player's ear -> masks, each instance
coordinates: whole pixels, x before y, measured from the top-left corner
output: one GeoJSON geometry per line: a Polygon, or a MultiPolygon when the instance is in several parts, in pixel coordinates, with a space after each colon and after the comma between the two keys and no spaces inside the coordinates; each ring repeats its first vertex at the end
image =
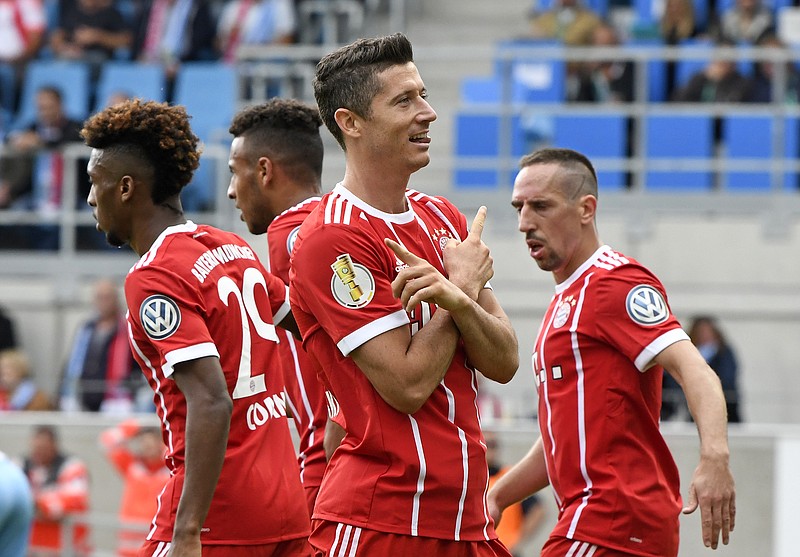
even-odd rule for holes
{"type": "Polygon", "coordinates": [[[268,185],[273,176],[274,170],[272,160],[265,156],[263,156],[258,159],[258,173],[259,183],[262,188],[268,185]]]}
{"type": "Polygon", "coordinates": [[[361,119],[357,114],[350,110],[345,108],[340,108],[335,111],[334,118],[344,136],[356,137],[360,136],[361,130],[361,119]]]}
{"type": "Polygon", "coordinates": [[[134,179],[129,175],[125,175],[119,180],[118,188],[120,199],[124,202],[130,201],[133,197],[133,195],[136,189],[136,184],[134,179]]]}
{"type": "Polygon", "coordinates": [[[586,194],[580,199],[581,222],[585,224],[592,223],[595,219],[597,207],[597,199],[594,195],[586,194]]]}

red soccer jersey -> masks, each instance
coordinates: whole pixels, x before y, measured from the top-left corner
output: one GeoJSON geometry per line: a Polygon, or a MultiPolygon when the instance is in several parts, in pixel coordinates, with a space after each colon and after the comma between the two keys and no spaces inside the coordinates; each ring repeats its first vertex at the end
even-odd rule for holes
{"type": "Polygon", "coordinates": [[[653,366],[653,358],[669,345],[688,338],[669,309],[662,284],[653,274],[633,260],[603,246],[565,281],[559,285],[544,318],[534,347],[533,362],[539,398],[539,422],[549,477],[560,512],[553,534],[639,555],[666,557],[677,555],[680,503],[680,486],[677,468],[658,428],[663,369],[653,366]]]}
{"type": "Polygon", "coordinates": [[[486,509],[487,467],[476,402],[476,372],[468,366],[462,345],[458,347],[447,374],[422,408],[412,415],[399,412],[386,403],[348,355],[353,350],[380,334],[398,327],[408,327],[413,335],[428,321],[437,307],[424,302],[408,314],[392,293],[390,284],[404,265],[382,241],[388,236],[443,271],[442,248],[448,238],[462,239],[467,235],[466,219],[448,201],[409,190],[406,195],[410,210],[400,214],[386,214],[364,203],[341,185],[325,196],[301,227],[292,258],[290,289],[293,312],[303,335],[306,352],[317,360],[347,424],[347,434],[330,461],[318,497],[314,517],[390,533],[454,540],[488,540],[496,537],[486,509]]]}
{"type": "MultiPolygon", "coordinates": [[[[327,417],[327,401],[324,387],[317,375],[316,369],[299,343],[295,343],[294,339],[288,331],[281,331],[281,343],[278,348],[286,391],[299,436],[298,461],[303,485],[307,488],[319,488],[327,462],[323,446],[323,441],[327,417]]],[[[320,197],[312,197],[278,215],[268,227],[268,236],[270,271],[282,280],[288,285],[290,256],[296,237],[301,225],[310,212],[318,205],[320,197]]]]}
{"type": "Polygon", "coordinates": [[[257,545],[308,536],[309,522],[287,423],[282,381],[277,366],[276,344],[279,340],[273,322],[279,322],[288,312],[285,284],[265,270],[251,249],[239,236],[210,227],[189,222],[166,229],[129,273],[125,285],[132,350],[154,392],[154,399],[168,453],[167,462],[173,475],[160,496],[158,510],[147,540],[169,541],[183,485],[184,472],[186,400],[171,378],[175,364],[204,357],[218,357],[233,401],[233,412],[224,464],[201,535],[202,544],[257,545]]]}

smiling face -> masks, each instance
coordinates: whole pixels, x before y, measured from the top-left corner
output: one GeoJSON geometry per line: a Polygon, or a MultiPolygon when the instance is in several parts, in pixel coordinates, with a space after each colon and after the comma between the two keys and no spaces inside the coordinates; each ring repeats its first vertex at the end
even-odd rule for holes
{"type": "Polygon", "coordinates": [[[429,149],[430,139],[428,135],[430,123],[438,117],[427,101],[427,92],[415,64],[409,63],[390,67],[377,75],[382,87],[372,100],[370,116],[362,121],[362,137],[368,153],[373,160],[380,160],[383,168],[402,170],[410,174],[426,166],[430,161],[429,149]]]}
{"type": "Polygon", "coordinates": [[[246,136],[238,136],[233,139],[230,150],[229,163],[231,178],[227,192],[228,197],[235,201],[235,205],[241,212],[241,218],[246,224],[251,234],[262,234],[266,232],[269,225],[275,216],[264,190],[264,181],[270,164],[266,157],[255,158],[249,152],[246,136]]]}
{"type": "Polygon", "coordinates": [[[130,240],[130,225],[125,216],[120,198],[123,187],[123,181],[129,176],[121,176],[116,169],[116,165],[107,151],[100,149],[93,149],[87,167],[87,171],[92,185],[86,202],[93,208],[93,213],[97,223],[97,229],[105,233],[108,243],[117,247],[124,245],[130,240]]]}
{"type": "Polygon", "coordinates": [[[564,282],[591,254],[598,245],[593,221],[596,198],[590,195],[582,195],[583,174],[564,167],[557,163],[544,163],[524,167],[516,177],[512,194],[512,205],[518,212],[519,231],[524,234],[530,255],[542,270],[553,272],[557,283],[564,282]]]}

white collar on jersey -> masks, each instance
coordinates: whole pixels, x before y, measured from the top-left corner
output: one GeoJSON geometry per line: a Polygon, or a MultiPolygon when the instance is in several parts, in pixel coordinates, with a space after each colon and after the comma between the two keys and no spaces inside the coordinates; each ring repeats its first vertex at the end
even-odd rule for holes
{"type": "Polygon", "coordinates": [[[556,294],[562,292],[566,289],[579,278],[592,266],[596,263],[601,254],[612,249],[607,245],[602,245],[585,261],[576,269],[570,277],[561,283],[557,284],[555,288],[556,294]]]}
{"type": "Polygon", "coordinates": [[[415,214],[409,199],[408,205],[409,209],[402,213],[386,213],[370,205],[356,196],[356,195],[345,187],[341,181],[332,190],[331,194],[340,196],[369,215],[385,221],[397,224],[407,224],[415,220],[415,214]]]}
{"type": "Polygon", "coordinates": [[[172,234],[193,232],[197,229],[197,225],[192,220],[187,220],[185,223],[171,226],[166,228],[156,239],[148,250],[131,270],[148,265],[154,258],[159,248],[167,236],[172,234]]]}

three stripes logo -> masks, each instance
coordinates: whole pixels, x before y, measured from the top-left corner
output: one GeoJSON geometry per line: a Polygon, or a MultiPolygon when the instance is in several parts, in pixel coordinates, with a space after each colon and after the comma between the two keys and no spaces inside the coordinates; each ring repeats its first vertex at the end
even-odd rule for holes
{"type": "Polygon", "coordinates": [[[626,307],[628,314],[633,321],[644,326],[650,326],[662,323],[668,319],[669,315],[667,304],[662,294],[655,288],[649,285],[639,285],[630,290],[627,296],[626,303],[626,307]]]}
{"type": "Polygon", "coordinates": [[[158,294],[150,296],[143,301],[140,307],[140,320],[147,335],[154,340],[163,340],[167,338],[175,332],[180,324],[181,320],[181,315],[179,307],[173,300],[166,296],[158,294]]]}

